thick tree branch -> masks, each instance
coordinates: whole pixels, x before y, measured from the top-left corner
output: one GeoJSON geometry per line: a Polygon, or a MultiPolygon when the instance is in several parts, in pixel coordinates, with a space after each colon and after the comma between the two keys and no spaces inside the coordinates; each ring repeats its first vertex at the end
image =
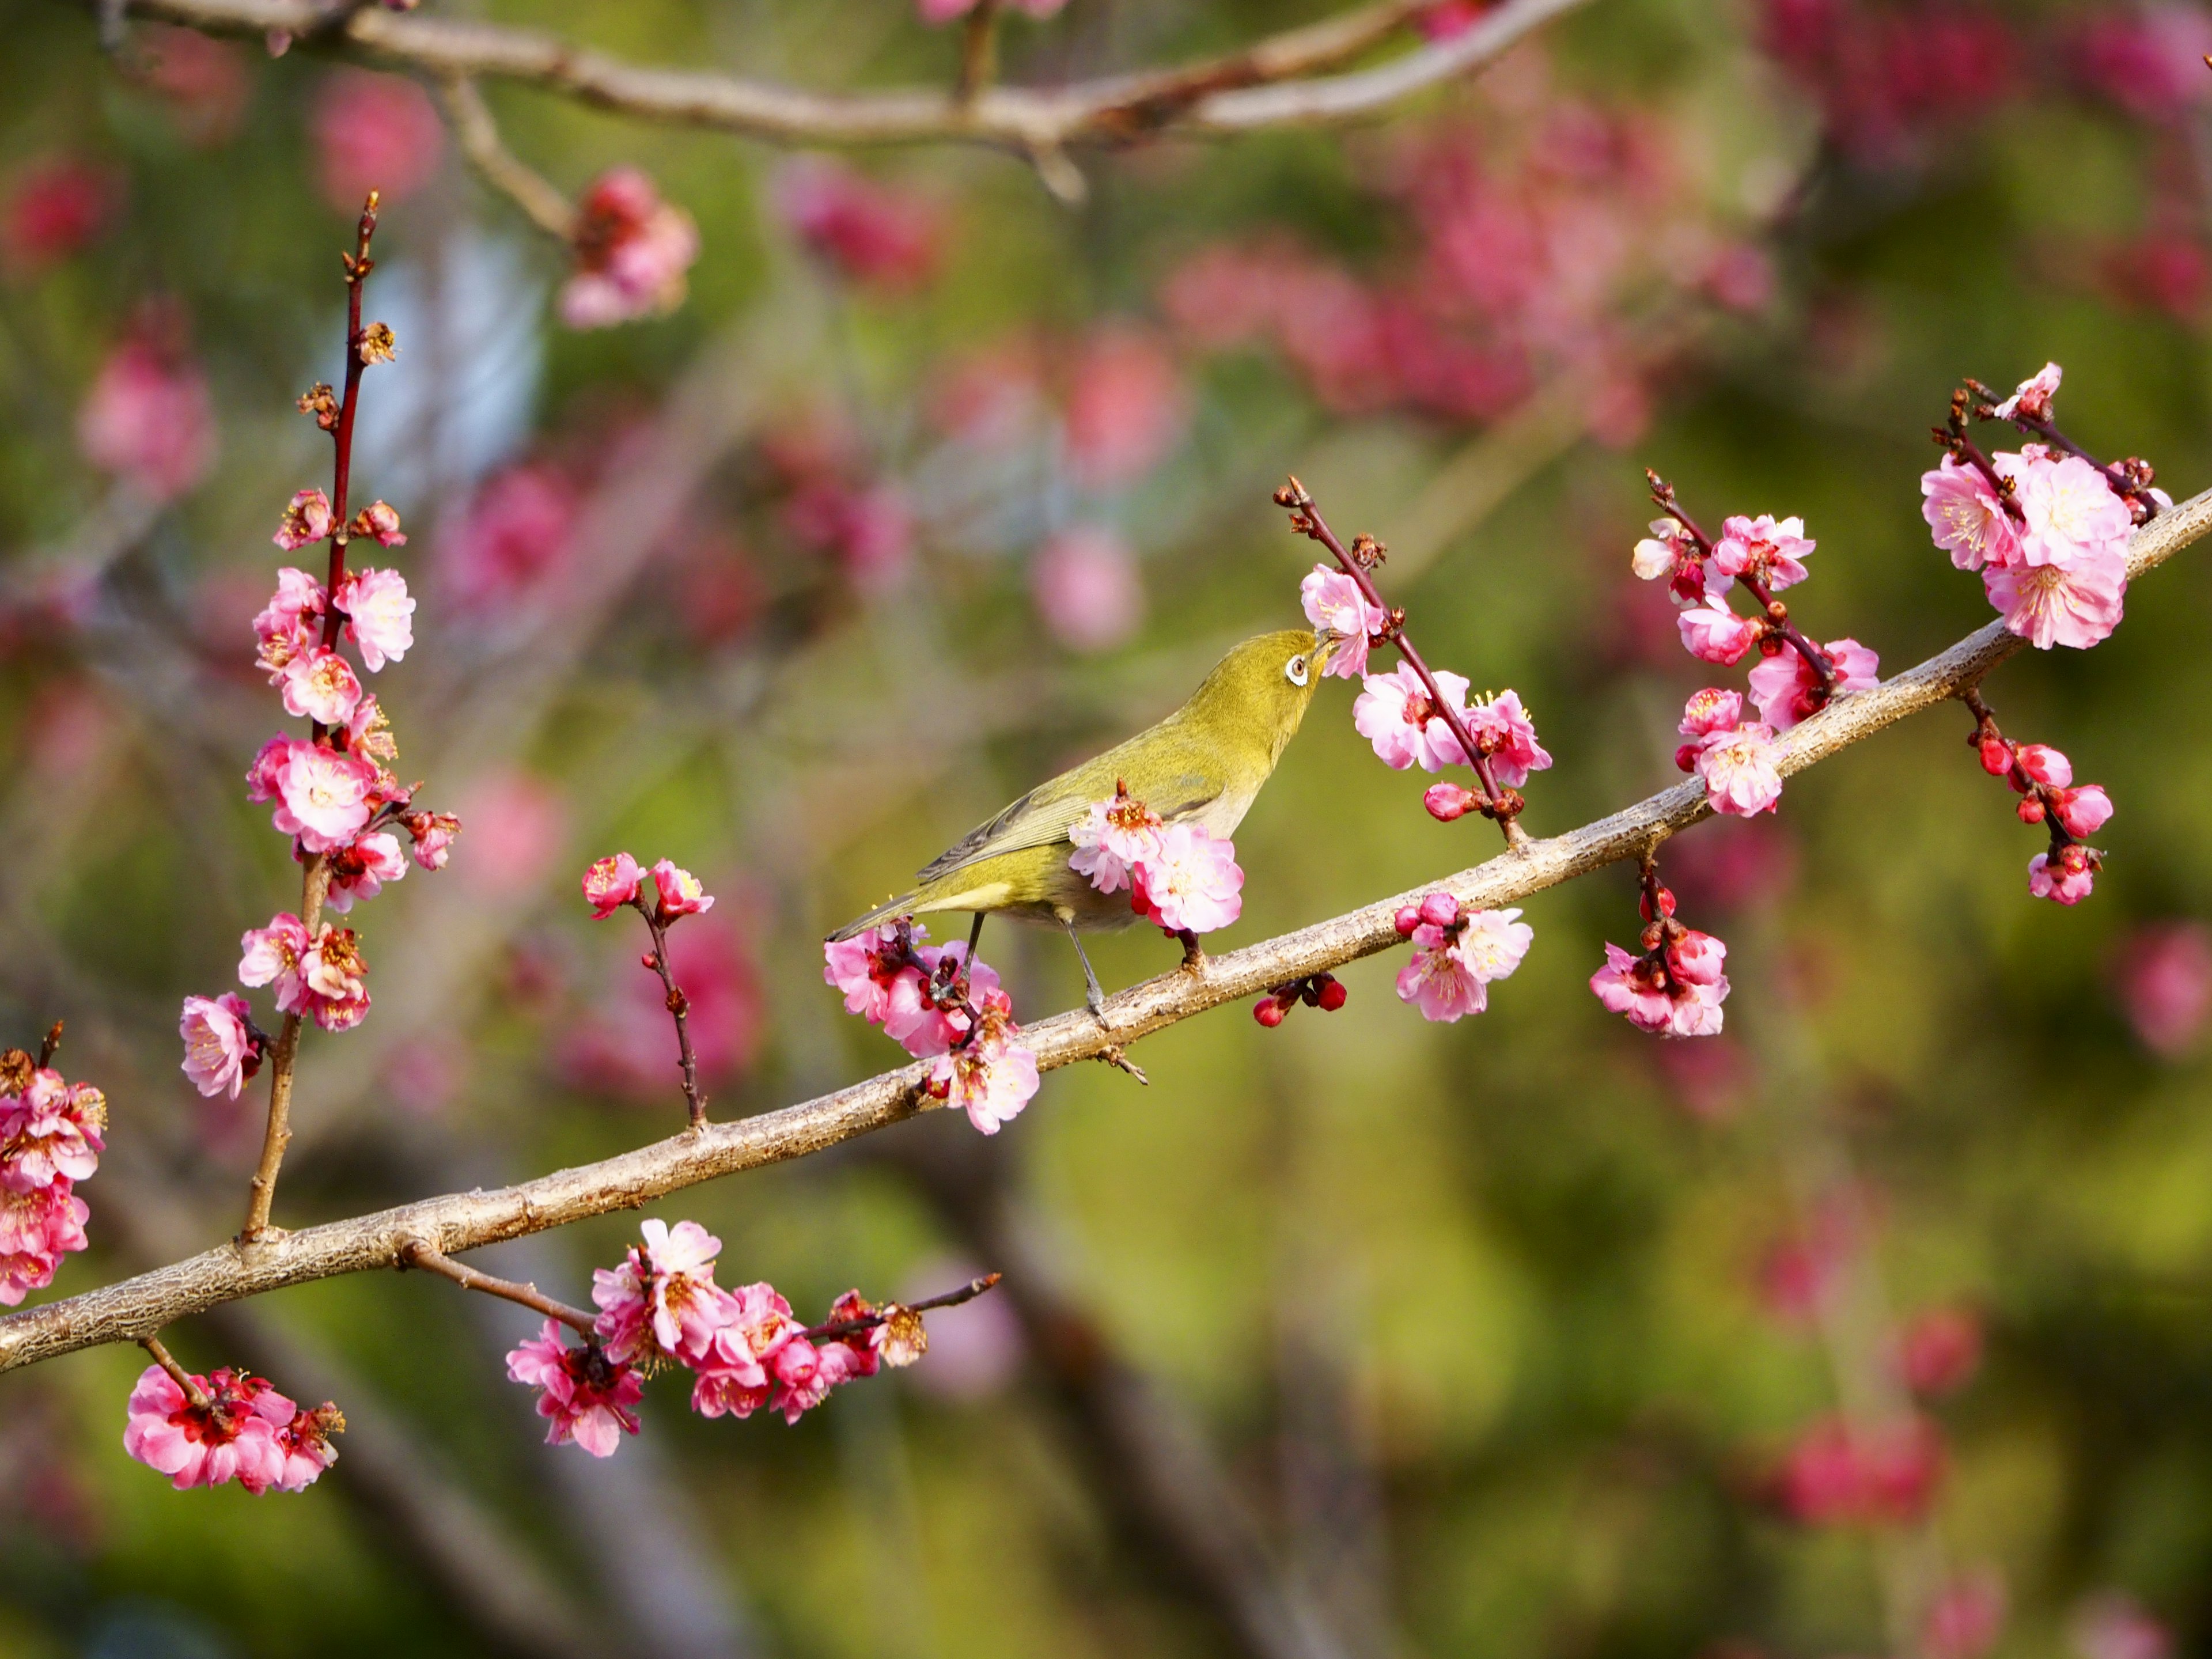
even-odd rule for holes
{"type": "Polygon", "coordinates": [[[872,145],[941,141],[983,143],[1047,156],[1075,142],[1126,141],[1160,131],[1226,135],[1277,125],[1339,123],[1360,118],[1491,61],[1543,24],[1586,0],[1509,0],[1455,38],[1420,46],[1377,68],[1328,77],[1320,74],[1388,40],[1433,0],[1386,0],[1268,38],[1237,52],[1173,68],[1112,76],[1052,88],[977,87],[963,99],[958,88],[825,94],[714,72],[640,66],[538,31],[362,6],[335,25],[319,0],[125,0],[125,13],[213,33],[254,36],[282,32],[349,56],[410,67],[440,81],[490,78],[518,82],[635,117],[738,133],[778,143],[872,145]]]}
{"type": "MultiPolygon", "coordinates": [[[[629,1207],[710,1179],[807,1154],[911,1116],[924,1109],[923,1065],[912,1065],[803,1103],[746,1120],[708,1125],[596,1164],[565,1170],[496,1191],[447,1194],[260,1242],[229,1244],[110,1286],[0,1318],[0,1371],[102,1343],[139,1340],[179,1317],[249,1296],[343,1273],[392,1268],[417,1239],[450,1255],[629,1207]]],[[[1104,1024],[1079,1010],[1030,1025],[1020,1038],[1046,1070],[1090,1059],[1215,1006],[1402,944],[1393,924],[1397,908],[1430,890],[1449,890],[1468,908],[1497,908],[1646,850],[1709,814],[1703,784],[1693,778],[1591,824],[1520,848],[1424,887],[1207,961],[1201,973],[1170,972],[1107,999],[1104,1024]]],[[[1914,714],[1959,696],[2025,646],[1995,621],[1947,650],[1873,689],[1841,698],[1788,732],[1780,743],[1779,769],[1791,775],[1914,714]]],[[[2212,490],[2156,517],[2133,534],[2129,571],[2136,577],[2212,531],[2212,490]]]]}

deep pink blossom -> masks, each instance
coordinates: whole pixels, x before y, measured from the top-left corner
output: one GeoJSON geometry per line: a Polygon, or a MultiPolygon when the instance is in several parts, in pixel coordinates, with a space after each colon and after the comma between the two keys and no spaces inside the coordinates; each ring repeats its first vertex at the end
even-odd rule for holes
{"type": "Polygon", "coordinates": [[[1607,941],[1605,964],[1589,981],[1591,991],[1608,1011],[1624,1015],[1639,1029],[1672,1037],[1715,1036],[1723,1028],[1722,1005],[1731,988],[1721,968],[1726,948],[1718,940],[1693,930],[1682,930],[1673,946],[1662,954],[1638,957],[1607,941]]]}
{"type": "Polygon", "coordinates": [[[179,1030],[185,1048],[182,1068],[203,1097],[211,1097],[222,1092],[235,1101],[258,1057],[248,1027],[250,1011],[245,1000],[234,993],[226,993],[216,1000],[186,996],[183,1002],[179,1030]]]}
{"type": "Polygon", "coordinates": [[[2191,1050],[2212,1014],[2212,930],[2196,921],[2148,924],[2124,939],[2113,963],[2114,983],[2126,1016],[2140,1039],[2155,1053],[2172,1060],[2191,1050]]]}
{"type": "Polygon", "coordinates": [[[888,293],[906,292],[925,283],[937,270],[943,229],[937,209],[911,191],[889,189],[843,164],[819,157],[804,157],[786,166],[777,180],[776,201],[784,219],[809,249],[855,283],[888,293]]]}
{"type": "Polygon", "coordinates": [[[1770,590],[1778,591],[1804,580],[1808,574],[1801,561],[1814,551],[1815,544],[1803,535],[1803,520],[1796,516],[1778,520],[1765,514],[1754,519],[1735,515],[1724,520],[1722,536],[1715,544],[1711,564],[1717,572],[1730,577],[1746,576],[1763,581],[1770,590]]]}
{"type": "Polygon", "coordinates": [[[685,297],[688,270],[698,257],[700,244],[696,223],[682,208],[663,201],[652,180],[635,168],[619,167],[600,175],[579,204],[574,240],[576,270],[562,289],[558,305],[563,322],[575,330],[603,327],[675,310],[685,297]]]}
{"type": "Polygon", "coordinates": [[[2008,1599],[2002,1577],[1995,1569],[1984,1569],[1963,1575],[1942,1586],[1929,1606],[1923,1620],[1920,1650],[1929,1659],[1981,1659],[1996,1643],[2004,1628],[2008,1610],[2008,1599]]]}
{"type": "Polygon", "coordinates": [[[1495,779],[1503,787],[1517,788],[1524,785],[1530,772],[1549,769],[1553,759],[1538,742],[1533,724],[1516,692],[1509,688],[1489,701],[1477,699],[1468,707],[1463,724],[1480,753],[1489,757],[1495,779]]]}
{"type": "Polygon", "coordinates": [[[1917,1520],[1926,1510],[1945,1471],[1942,1443],[1933,1424],[1917,1415],[1892,1423],[1855,1430],[1840,1418],[1822,1419],[1802,1437],[1777,1473],[1777,1498],[1790,1517],[1807,1524],[1901,1524],[1917,1520]]]}
{"type": "Polygon", "coordinates": [[[209,1401],[206,1406],[195,1406],[161,1364],[152,1364],[142,1373],[130,1397],[124,1445],[129,1456],[171,1478],[174,1490],[225,1485],[234,1480],[257,1495],[286,1479],[286,1448],[280,1437],[299,1414],[295,1405],[260,1378],[219,1369],[209,1376],[194,1376],[191,1382],[209,1401]]]}
{"type": "Polygon", "coordinates": [[[133,60],[125,72],[165,99],[169,116],[187,142],[202,148],[222,144],[234,136],[245,115],[252,94],[252,78],[238,44],[213,39],[186,27],[154,24],[133,31],[133,60]]]}
{"type": "Polygon", "coordinates": [[[410,596],[404,579],[398,571],[371,568],[354,572],[341,584],[332,603],[347,618],[344,636],[358,643],[365,665],[372,672],[380,671],[387,661],[398,661],[413,644],[412,619],[417,603],[410,596]]]}
{"type": "Polygon", "coordinates": [[[594,1272],[592,1297],[600,1311],[594,1327],[611,1359],[641,1365],[669,1356],[696,1367],[706,1358],[715,1332],[732,1316],[730,1297],[714,1284],[714,1264],[721,1243],[697,1224],[685,1219],[672,1227],[656,1218],[641,1223],[644,1245],[630,1247],[620,1267],[594,1272]]]}
{"type": "Polygon", "coordinates": [[[1206,933],[1229,926],[1241,915],[1243,872],[1236,862],[1233,843],[1226,838],[1217,839],[1200,823],[1188,820],[1167,825],[1160,832],[1158,854],[1135,866],[1131,890],[1133,908],[1169,932],[1206,933]]]}
{"type": "Polygon", "coordinates": [[[2086,848],[2076,844],[2064,847],[2055,858],[2046,854],[2037,854],[2029,863],[2029,886],[2032,896],[2045,898],[2069,907],[2088,896],[2093,890],[2096,864],[2086,848]]]}
{"type": "Polygon", "coordinates": [[[289,551],[324,540],[330,535],[333,523],[332,509],[326,495],[319,487],[300,489],[284,509],[272,539],[278,547],[289,551]]]}
{"type": "MultiPolygon", "coordinates": [[[[1369,739],[1383,763],[1401,771],[1417,763],[1431,774],[1466,762],[1461,746],[1410,664],[1401,664],[1389,674],[1364,676],[1362,692],[1354,702],[1354,727],[1369,739]]],[[[1464,714],[1469,684],[1463,677],[1441,670],[1433,675],[1437,689],[1455,714],[1464,714]]]]}
{"type": "Polygon", "coordinates": [[[624,852],[601,858],[588,867],[581,879],[583,896],[592,907],[593,919],[604,919],[637,898],[641,890],[641,871],[631,855],[624,852]]]}
{"type": "Polygon", "coordinates": [[[2022,451],[2027,464],[2014,476],[2023,522],[2020,540],[2021,559],[2026,565],[2069,568],[2084,562],[2124,560],[2133,522],[2130,508],[2102,471],[2076,455],[2053,457],[2030,445],[2022,451]]]}
{"type": "Polygon", "coordinates": [[[435,173],[444,147],[444,125],[428,94],[416,81],[403,76],[342,68],[333,72],[319,89],[310,125],[316,153],[318,182],[325,199],[336,211],[358,214],[368,190],[377,188],[388,207],[418,191],[435,173]]]}
{"type": "Polygon", "coordinates": [[[1981,1322],[1972,1311],[1959,1308],[1933,1308],[1917,1315],[1907,1325],[1899,1344],[1898,1370],[1910,1389],[1926,1399],[1954,1394],[1972,1378],[1981,1363],[1984,1345],[1981,1322]]]}
{"type": "Polygon", "coordinates": [[[1683,645],[1692,656],[1716,665],[1731,665],[1739,661],[1758,641],[1762,631],[1760,623],[1739,616],[1721,599],[1714,599],[1706,605],[1683,610],[1676,619],[1683,645]]]}
{"type": "Polygon", "coordinates": [[[89,1216],[89,1207],[72,1193],[72,1184],[65,1177],[24,1194],[0,1187],[0,1307],[18,1304],[28,1292],[51,1285],[64,1255],[85,1249],[88,1243],[84,1225],[89,1216]]]}
{"type": "Polygon", "coordinates": [[[1978,571],[1986,564],[2008,565],[2021,556],[2018,523],[1979,468],[1944,455],[1937,468],[1922,475],[1923,514],[1929,526],[1936,546],[1948,551],[1957,568],[1978,571]]]}
{"type": "Polygon", "coordinates": [[[2162,3],[2099,8],[2089,15],[2078,39],[2069,43],[2072,66],[2087,82],[2133,115],[2149,120],[2171,121],[2184,116],[2205,100],[2204,58],[2212,49],[2212,21],[2199,5],[2168,0],[2162,3]]]}
{"type": "Polygon", "coordinates": [[[555,1445],[574,1442],[594,1457],[611,1456],[623,1433],[637,1434],[641,1425],[634,1409],[642,1397],[643,1381],[634,1368],[612,1359],[595,1345],[567,1345],[559,1322],[547,1319],[538,1337],[523,1343],[507,1355],[509,1379],[541,1389],[535,1409],[550,1423],[545,1442],[555,1445]]]}
{"type": "Polygon", "coordinates": [[[656,890],[658,915],[665,921],[681,916],[706,912],[714,907],[715,898],[705,893],[702,883],[691,872],[676,866],[665,857],[655,863],[650,872],[656,890]]]}
{"type": "Polygon", "coordinates": [[[455,523],[441,528],[436,544],[443,579],[461,603],[478,609],[500,605],[535,593],[566,568],[579,504],[575,488],[563,473],[549,465],[524,463],[493,474],[478,488],[455,523]]]}
{"type": "Polygon", "coordinates": [[[328,908],[340,914],[349,913],[356,899],[375,898],[384,884],[403,879],[408,870],[407,858],[396,835],[384,830],[362,836],[331,854],[331,879],[326,896],[328,908]]]}
{"type": "Polygon", "coordinates": [[[311,742],[290,742],[272,779],[279,802],[271,817],[278,832],[298,836],[301,847],[309,853],[330,852],[348,843],[365,827],[373,811],[371,797],[380,780],[374,764],[349,752],[342,753],[311,742]]]}
{"type": "MultiPolygon", "coordinates": [[[[1762,659],[1749,671],[1748,684],[1762,720],[1778,732],[1787,730],[1825,706],[1819,701],[1820,684],[1809,662],[1794,648],[1762,659]]],[[[1820,647],[1838,675],[1832,696],[1869,689],[1879,684],[1879,661],[1876,653],[1848,637],[1820,647]]]]}
{"type": "Polygon", "coordinates": [[[1162,854],[1162,820],[1141,802],[1121,794],[1092,804],[1087,813],[1071,828],[1068,837],[1075,849],[1068,861],[1071,868],[1087,878],[1099,892],[1110,894],[1131,884],[1135,867],[1145,860],[1158,859],[1162,854]]]}
{"type": "Polygon", "coordinates": [[[464,826],[457,815],[441,812],[420,811],[409,813],[402,819],[412,839],[411,856],[419,866],[433,872],[443,868],[450,856],[452,844],[464,826]]]}
{"type": "Polygon", "coordinates": [[[343,1430],[345,1422],[333,1403],[327,1402],[314,1410],[299,1409],[291,1422],[277,1431],[276,1439],[283,1457],[283,1472],[271,1484],[285,1492],[298,1492],[316,1481],[337,1459],[338,1453],[329,1439],[331,1434],[343,1430]]]}
{"type": "Polygon", "coordinates": [[[854,586],[864,592],[882,592],[895,587],[908,568],[914,550],[915,520],[904,493],[895,482],[884,480],[864,486],[827,475],[806,479],[784,503],[782,516],[790,532],[803,544],[832,556],[854,586]]]}
{"type": "Polygon", "coordinates": [[[1072,650],[1085,653],[1109,651],[1128,640],[1141,624],[1146,607],[1144,587],[1133,551],[1118,533],[1100,525],[1079,525],[1055,534],[1036,555],[1030,568],[1030,589],[1039,616],[1055,641],[1072,650]]]}
{"type": "Polygon", "coordinates": [[[984,997],[1000,989],[1000,981],[995,970],[979,958],[969,963],[965,942],[954,940],[943,946],[916,946],[924,968],[908,967],[890,979],[883,1021],[884,1032],[919,1059],[943,1054],[968,1034],[969,1018],[956,1001],[940,1000],[935,992],[966,978],[968,1002],[981,1010],[984,997]]]}
{"type": "Polygon", "coordinates": [[[33,161],[15,173],[0,212],[0,266],[23,275],[33,275],[82,250],[100,236],[112,220],[120,193],[113,174],[73,155],[48,155],[33,161]]]}
{"type": "Polygon", "coordinates": [[[1741,725],[1743,703],[1741,693],[1719,688],[1705,688],[1695,693],[1686,701],[1678,729],[1683,736],[1698,739],[1714,733],[1734,731],[1741,725]]]}
{"type": "Polygon", "coordinates": [[[698,1376],[692,1395],[692,1409],[710,1419],[727,1414],[743,1419],[769,1402],[779,1379],[770,1370],[787,1346],[810,1346],[787,1301],[767,1283],[754,1283],[726,1292],[726,1316],[714,1330],[703,1356],[694,1366],[698,1376]]]}
{"type": "Polygon", "coordinates": [[[1102,489],[1130,484],[1152,470],[1180,439],[1188,417],[1188,398],[1173,358],[1152,334],[1127,325],[1109,324],[1085,340],[1071,369],[1065,416],[1065,450],[1068,470],[1079,486],[1102,489]]]}
{"type": "Polygon", "coordinates": [[[2010,752],[2013,762],[2027,778],[2035,783],[2062,789],[2072,784],[2073,775],[2069,758],[2063,752],[2044,744],[2025,743],[2012,745],[2010,752]]]}
{"type": "Polygon", "coordinates": [[[1774,730],[1763,722],[1750,722],[1726,732],[1716,732],[1702,740],[1694,761],[1714,811],[1747,817],[1774,809],[1782,791],[1774,730]]]}
{"type": "Polygon", "coordinates": [[[928,1092],[948,1106],[964,1110],[974,1127],[990,1135],[1023,1110],[1039,1086],[1036,1057],[1030,1049],[1011,1041],[1020,1028],[1012,1021],[1011,1000],[995,986],[975,999],[982,1021],[973,1038],[961,1047],[937,1056],[927,1071],[925,1085],[928,1092]]]}
{"type": "Polygon", "coordinates": [[[2016,416],[2045,422],[2052,418],[2052,400],[2063,380],[2063,369],[2056,362],[2047,362],[2035,375],[2019,384],[2013,394],[1993,407],[1994,418],[2010,420],[2016,416]]]}
{"type": "MultiPolygon", "coordinates": [[[[893,983],[902,976],[919,976],[919,969],[892,959],[891,951],[899,934],[896,925],[887,923],[848,939],[827,941],[824,949],[824,981],[842,992],[848,1012],[861,1016],[871,1024],[882,1024],[889,1013],[893,983]]],[[[925,926],[913,923],[909,936],[919,951],[928,933],[925,926]]]]}
{"type": "Polygon", "coordinates": [[[347,726],[362,696],[362,688],[350,664],[340,652],[317,644],[288,662],[279,681],[283,703],[288,714],[313,720],[326,726],[347,726]]]}
{"type": "Polygon", "coordinates": [[[1324,672],[1349,679],[1365,675],[1371,639],[1389,627],[1389,612],[1368,600],[1353,577],[1330,565],[1318,563],[1301,581],[1300,594],[1304,613],[1316,630],[1328,629],[1341,636],[1324,672]]]}
{"type": "Polygon", "coordinates": [[[183,495],[201,481],[213,465],[216,451],[215,416],[208,384],[201,370],[163,336],[179,325],[156,323],[115,349],[98,373],[79,412],[76,431],[80,449],[92,465],[118,477],[153,501],[167,501],[183,495]]]}

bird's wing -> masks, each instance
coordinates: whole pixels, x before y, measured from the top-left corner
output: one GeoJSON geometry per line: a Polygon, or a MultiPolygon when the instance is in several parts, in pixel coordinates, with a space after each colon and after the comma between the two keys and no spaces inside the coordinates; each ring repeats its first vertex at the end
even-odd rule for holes
{"type": "MultiPolygon", "coordinates": [[[[1042,784],[966,835],[918,872],[918,880],[926,884],[981,860],[1064,841],[1095,801],[1112,795],[1111,784],[1101,789],[1088,775],[1098,763],[1042,784]]],[[[1174,822],[1202,809],[1222,793],[1221,786],[1193,773],[1182,777],[1164,798],[1145,803],[1165,822],[1174,822]]]]}

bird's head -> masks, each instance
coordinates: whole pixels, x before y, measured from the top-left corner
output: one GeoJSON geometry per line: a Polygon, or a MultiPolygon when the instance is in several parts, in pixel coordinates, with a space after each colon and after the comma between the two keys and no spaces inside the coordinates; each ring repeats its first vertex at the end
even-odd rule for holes
{"type": "Polygon", "coordinates": [[[1271,763],[1296,732],[1342,637],[1332,631],[1292,629],[1261,635],[1237,646],[1217,665],[1192,702],[1192,714],[1208,720],[1227,721],[1267,748],[1271,763]]]}

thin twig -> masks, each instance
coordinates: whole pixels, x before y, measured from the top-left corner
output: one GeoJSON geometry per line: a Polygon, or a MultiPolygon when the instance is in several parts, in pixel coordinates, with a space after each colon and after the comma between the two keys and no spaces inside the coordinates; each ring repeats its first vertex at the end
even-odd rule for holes
{"type": "MultiPolygon", "coordinates": [[[[426,1237],[465,1250],[630,1207],[714,1178],[806,1155],[913,1116],[929,1104],[919,1062],[781,1110],[720,1123],[501,1189],[452,1194],[295,1232],[248,1254],[228,1245],[89,1292],[0,1317],[0,1371],[105,1343],[137,1340],[188,1314],[289,1285],[394,1266],[404,1247],[426,1237]]],[[[1703,782],[1692,778],[1592,823],[1369,905],[1212,959],[1203,979],[1174,970],[1108,998],[1106,1024],[1082,1009],[1031,1024],[1017,1038],[1045,1071],[1085,1060],[1226,1003],[1403,945],[1394,923],[1398,908],[1433,891],[1449,892],[1466,908],[1498,908],[1646,850],[1711,814],[1703,782]]],[[[1912,714],[1957,698],[2027,645],[1996,619],[1933,658],[1811,715],[1778,740],[1777,770],[1792,776],[1912,714]]],[[[2212,532],[2212,491],[2206,491],[2142,526],[2132,535],[2128,572],[2132,580],[2212,532]]]]}
{"type": "Polygon", "coordinates": [[[991,1271],[954,1290],[910,1304],[887,1304],[873,1313],[845,1320],[835,1321],[805,1329],[802,1334],[812,1340],[835,1340],[870,1330],[890,1321],[902,1312],[917,1314],[963,1304],[995,1288],[1001,1281],[1003,1274],[991,1271]]]}
{"type": "Polygon", "coordinates": [[[978,0],[964,22],[960,66],[955,96],[957,104],[964,108],[971,105],[978,94],[994,79],[996,72],[996,37],[999,17],[999,0],[978,0]]]}
{"type": "Polygon", "coordinates": [[[205,1411],[210,1405],[210,1399],[196,1380],[173,1357],[157,1336],[150,1334],[139,1339],[139,1344],[176,1384],[193,1407],[205,1411]]]}
{"type": "Polygon", "coordinates": [[[645,964],[658,973],[664,988],[664,1003],[673,1021],[678,1046],[684,1091],[692,1128],[696,1129],[707,1123],[706,1103],[699,1088],[697,1062],[688,1030],[689,1000],[676,981],[667,957],[667,930],[674,918],[663,918],[659,910],[657,897],[650,899],[646,896],[657,890],[647,884],[641,884],[641,892],[630,902],[646,920],[654,946],[645,964]]]}
{"type": "Polygon", "coordinates": [[[441,100],[463,154],[485,182],[514,202],[533,223],[565,245],[573,242],[577,222],[576,208],[559,189],[510,151],[501,138],[496,122],[474,82],[465,76],[446,76],[438,80],[441,100]]]}
{"type": "Polygon", "coordinates": [[[461,1287],[511,1301],[574,1328],[588,1338],[595,1334],[595,1315],[540,1293],[534,1285],[490,1276],[453,1260],[419,1237],[400,1247],[396,1265],[402,1269],[416,1268],[446,1278],[461,1287]]]}

